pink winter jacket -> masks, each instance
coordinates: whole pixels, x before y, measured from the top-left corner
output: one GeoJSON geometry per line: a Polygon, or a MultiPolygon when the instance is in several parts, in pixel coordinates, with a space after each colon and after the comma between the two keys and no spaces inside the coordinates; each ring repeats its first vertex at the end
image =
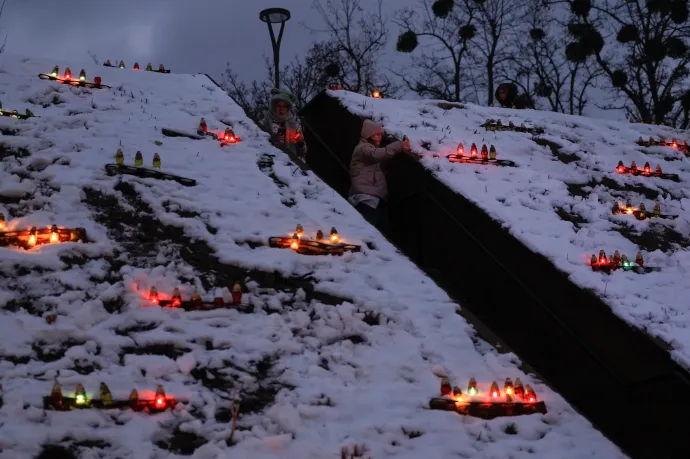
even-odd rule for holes
{"type": "Polygon", "coordinates": [[[350,196],[357,194],[364,194],[378,197],[385,200],[388,194],[385,175],[381,167],[381,163],[391,158],[402,151],[402,143],[398,141],[390,144],[383,148],[377,148],[369,141],[370,137],[377,133],[383,133],[383,127],[370,120],[365,120],[361,132],[360,143],[355,147],[350,164],[351,187],[349,192],[350,196]]]}

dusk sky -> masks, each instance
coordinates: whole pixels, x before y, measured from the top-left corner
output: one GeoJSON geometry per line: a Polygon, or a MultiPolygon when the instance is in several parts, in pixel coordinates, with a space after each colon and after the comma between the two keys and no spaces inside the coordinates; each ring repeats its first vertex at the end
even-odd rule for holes
{"type": "MultiPolygon", "coordinates": [[[[259,20],[258,15],[263,8],[282,7],[290,10],[293,16],[287,24],[281,48],[281,62],[285,63],[308,48],[311,41],[324,35],[312,35],[304,24],[317,29],[322,26],[320,15],[312,8],[313,0],[7,0],[0,22],[0,44],[7,33],[6,53],[30,57],[66,60],[76,62],[90,62],[88,51],[92,51],[102,61],[109,59],[114,62],[122,59],[129,67],[136,61],[143,66],[150,61],[155,67],[162,63],[174,72],[185,73],[207,73],[214,77],[219,76],[230,61],[234,70],[245,80],[264,77],[264,56],[271,56],[271,45],[266,24],[259,20]]],[[[401,65],[407,58],[394,50],[398,32],[397,28],[391,21],[387,56],[384,57],[384,67],[401,65]]],[[[385,15],[391,20],[396,9],[417,4],[419,0],[384,0],[385,15]]],[[[622,113],[603,112],[590,105],[589,112],[597,117],[620,118],[622,113]]],[[[362,0],[362,5],[376,6],[375,0],[362,0]]],[[[603,96],[601,91],[591,97],[603,96]]]]}
{"type": "MultiPolygon", "coordinates": [[[[259,21],[258,14],[263,8],[282,7],[291,10],[292,18],[287,24],[281,48],[281,55],[284,62],[306,49],[314,38],[303,24],[317,28],[322,24],[319,15],[311,6],[313,0],[7,0],[0,22],[0,40],[8,33],[6,52],[11,54],[79,61],[90,61],[86,51],[92,51],[102,60],[124,60],[128,66],[137,60],[142,66],[151,61],[156,66],[161,63],[174,72],[220,74],[229,60],[234,64],[234,68],[243,78],[262,77],[264,56],[271,56],[271,45],[266,24],[259,21]]],[[[385,0],[391,17],[394,9],[414,4],[416,0],[385,0]]],[[[397,33],[392,33],[390,43],[390,57],[394,57],[394,46],[397,33]]],[[[362,5],[375,5],[375,0],[363,0],[362,5]]]]}

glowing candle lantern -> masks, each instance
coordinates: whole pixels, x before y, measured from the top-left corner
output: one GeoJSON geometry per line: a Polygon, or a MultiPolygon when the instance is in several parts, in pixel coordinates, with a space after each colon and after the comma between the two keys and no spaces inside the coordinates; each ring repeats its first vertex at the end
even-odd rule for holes
{"type": "Polygon", "coordinates": [[[660,203],[656,203],[653,209],[653,215],[656,217],[660,217],[661,213],[660,212],[660,203]]]}
{"type": "Polygon", "coordinates": [[[120,69],[124,69],[125,67],[125,65],[122,59],[119,63],[119,67],[120,69]]]}
{"type": "Polygon", "coordinates": [[[233,304],[238,305],[236,304],[241,304],[242,298],[242,290],[241,286],[239,282],[235,282],[232,288],[232,300],[233,304]]]}
{"type": "Polygon", "coordinates": [[[472,143],[471,146],[471,150],[470,155],[472,158],[476,158],[478,156],[478,152],[476,144],[472,143]]]}
{"type": "Polygon", "coordinates": [[[639,214],[640,218],[644,218],[646,215],[646,208],[644,204],[645,203],[640,203],[639,210],[639,214]]]}
{"type": "Polygon", "coordinates": [[[145,70],[148,71],[153,71],[152,64],[150,63],[149,62],[146,66],[145,70]]]}
{"type": "Polygon", "coordinates": [[[464,147],[463,143],[459,143],[457,148],[456,151],[456,155],[461,157],[462,156],[464,155],[464,147]]]}
{"type": "Polygon", "coordinates": [[[192,305],[195,309],[199,309],[203,306],[203,302],[199,293],[198,290],[195,289],[192,295],[191,299],[192,305]]]}
{"type": "Polygon", "coordinates": [[[132,407],[136,407],[138,404],[139,399],[138,395],[138,391],[136,389],[132,389],[128,397],[129,402],[132,407]]]}
{"type": "Polygon", "coordinates": [[[51,227],[51,230],[50,243],[58,243],[59,241],[59,237],[58,230],[57,226],[53,224],[51,227]]]}
{"type": "Polygon", "coordinates": [[[222,307],[225,305],[224,298],[222,293],[222,289],[218,288],[217,287],[213,303],[215,307],[222,307]]]}
{"type": "Polygon", "coordinates": [[[655,170],[655,174],[658,175],[662,175],[662,169],[660,165],[657,165],[655,170]]]}
{"type": "Polygon", "coordinates": [[[290,248],[293,250],[298,250],[299,246],[299,237],[296,232],[295,234],[294,232],[292,239],[292,243],[291,241],[290,248]]]}
{"type": "Polygon", "coordinates": [[[139,151],[137,151],[135,155],[135,159],[134,164],[136,166],[142,166],[143,164],[143,156],[141,152],[139,151]]]}
{"type": "Polygon", "coordinates": [[[302,225],[301,224],[297,224],[295,234],[297,234],[298,237],[301,238],[304,236],[304,230],[302,225]]]}
{"type": "Polygon", "coordinates": [[[678,148],[678,143],[676,139],[677,138],[672,138],[671,145],[671,147],[676,148],[678,148]]]}
{"type": "Polygon", "coordinates": [[[524,398],[524,388],[520,379],[521,378],[516,378],[514,388],[515,395],[520,398],[524,398]]]}
{"type": "Polygon", "coordinates": [[[641,253],[642,252],[638,252],[636,256],[636,257],[635,261],[638,266],[643,267],[644,263],[643,257],[641,253]]]}
{"type": "Polygon", "coordinates": [[[112,404],[113,397],[108,387],[105,383],[101,382],[100,384],[99,393],[99,397],[104,406],[107,406],[112,404]]]}
{"type": "Polygon", "coordinates": [[[84,386],[80,383],[76,385],[75,392],[75,402],[80,405],[86,404],[87,400],[86,393],[84,387],[84,386]]]}
{"type": "Polygon", "coordinates": [[[6,227],[6,222],[4,213],[0,213],[0,231],[4,231],[6,227]]]}
{"type": "Polygon", "coordinates": [[[323,231],[322,230],[318,230],[316,234],[316,240],[319,241],[323,241],[324,237],[323,231]]]}
{"type": "Polygon", "coordinates": [[[174,287],[171,297],[171,305],[174,307],[180,307],[182,302],[182,299],[180,291],[178,287],[174,287]]]}
{"type": "Polygon", "coordinates": [[[115,159],[117,164],[120,165],[124,165],[124,156],[123,152],[119,147],[116,152],[115,159]]]}
{"type": "Polygon", "coordinates": [[[593,266],[597,265],[598,261],[597,256],[594,254],[593,253],[590,262],[590,264],[593,266]]]}
{"type": "Polygon", "coordinates": [[[33,226],[30,230],[29,238],[28,241],[28,245],[30,246],[34,246],[37,242],[37,229],[34,227],[33,226]]]}
{"type": "Polygon", "coordinates": [[[651,167],[649,162],[646,162],[644,166],[644,173],[648,174],[651,173],[651,167]]]}
{"type": "Polygon", "coordinates": [[[607,264],[607,259],[606,254],[604,250],[600,250],[599,254],[598,261],[600,264],[607,264]]]}
{"type": "Polygon", "coordinates": [[[440,391],[442,396],[450,395],[451,394],[452,390],[451,384],[449,379],[447,376],[443,376],[441,379],[440,391]]]}
{"type": "Polygon", "coordinates": [[[94,76],[94,83],[96,86],[100,86],[102,80],[100,76],[96,76],[95,78],[94,76]]]}
{"type": "Polygon", "coordinates": [[[500,391],[498,385],[496,381],[493,381],[490,388],[490,395],[492,398],[496,398],[500,397],[500,391]]]}
{"type": "Polygon", "coordinates": [[[64,75],[64,79],[67,80],[71,80],[72,76],[72,73],[69,67],[68,66],[65,70],[64,75]]]}
{"type": "Polygon", "coordinates": [[[156,152],[155,154],[154,152],[152,164],[154,168],[161,168],[161,160],[159,154],[156,152]]]}
{"type": "Polygon", "coordinates": [[[479,393],[477,387],[477,383],[474,377],[469,380],[467,392],[469,396],[477,396],[479,393]]]}
{"type": "Polygon", "coordinates": [[[494,145],[491,145],[489,149],[489,159],[494,160],[496,159],[497,154],[496,149],[494,145]]]}
{"type": "Polygon", "coordinates": [[[512,396],[514,393],[513,383],[511,379],[512,378],[506,378],[504,385],[504,393],[508,396],[512,396]]]}
{"type": "Polygon", "coordinates": [[[536,403],[537,399],[536,394],[532,387],[528,384],[525,387],[525,393],[524,400],[528,403],[536,403]]]}
{"type": "Polygon", "coordinates": [[[51,396],[51,401],[54,408],[61,408],[63,404],[62,388],[60,384],[56,382],[52,388],[50,398],[51,396]]]}
{"type": "Polygon", "coordinates": [[[335,227],[332,227],[330,233],[330,242],[333,243],[338,243],[340,239],[339,240],[339,235],[335,227]]]}
{"type": "Polygon", "coordinates": [[[630,200],[626,201],[626,210],[630,210],[632,209],[632,205],[630,201],[628,201],[630,200]]]}
{"type": "Polygon", "coordinates": [[[633,171],[635,171],[637,168],[636,162],[632,160],[630,168],[633,171]]]}
{"type": "Polygon", "coordinates": [[[52,78],[53,77],[57,77],[59,73],[59,66],[56,65],[53,69],[51,73],[52,78]]]}
{"type": "Polygon", "coordinates": [[[487,145],[485,144],[482,145],[481,154],[481,158],[484,159],[488,159],[488,154],[489,156],[487,145]]]}
{"type": "Polygon", "coordinates": [[[461,401],[462,399],[462,393],[461,389],[457,386],[454,386],[453,389],[452,393],[453,397],[456,401],[461,401]]]}
{"type": "Polygon", "coordinates": [[[79,80],[83,82],[86,81],[86,73],[84,69],[83,68],[80,72],[79,76],[79,80]]]}
{"type": "Polygon", "coordinates": [[[149,301],[152,303],[157,304],[159,301],[159,295],[157,290],[155,286],[152,286],[149,293],[149,301]]]}
{"type": "MultiPolygon", "coordinates": [[[[224,135],[224,140],[227,142],[231,143],[235,143],[237,139],[234,132],[231,128],[227,127],[225,130],[224,135]]],[[[298,132],[296,135],[300,135],[298,132]]]]}
{"type": "Polygon", "coordinates": [[[140,70],[140,68],[138,62],[135,62],[133,68],[133,70],[140,70]]]}
{"type": "Polygon", "coordinates": [[[621,174],[625,172],[625,167],[623,163],[623,161],[619,161],[617,167],[617,171],[620,175],[621,174]]]}
{"type": "Polygon", "coordinates": [[[376,98],[382,98],[382,96],[379,90],[377,89],[376,89],[371,93],[371,97],[376,98]]]}
{"type": "Polygon", "coordinates": [[[617,249],[614,253],[612,261],[615,267],[620,265],[621,258],[620,254],[618,250],[617,249]]]}
{"type": "Polygon", "coordinates": [[[155,394],[155,407],[158,409],[162,409],[166,407],[166,395],[164,391],[163,386],[159,384],[157,387],[155,394]]]}
{"type": "Polygon", "coordinates": [[[208,131],[207,124],[204,118],[201,118],[198,128],[198,131],[201,132],[205,133],[208,131]]]}

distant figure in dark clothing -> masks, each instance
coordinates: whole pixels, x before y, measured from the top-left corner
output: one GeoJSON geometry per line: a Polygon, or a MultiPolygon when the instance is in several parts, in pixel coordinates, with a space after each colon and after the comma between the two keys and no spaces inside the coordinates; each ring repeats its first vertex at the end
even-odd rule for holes
{"type": "Polygon", "coordinates": [[[496,100],[500,103],[502,107],[508,108],[523,109],[527,108],[531,109],[535,108],[532,98],[526,93],[518,96],[518,89],[516,85],[511,83],[503,83],[498,86],[495,92],[496,100]]]}

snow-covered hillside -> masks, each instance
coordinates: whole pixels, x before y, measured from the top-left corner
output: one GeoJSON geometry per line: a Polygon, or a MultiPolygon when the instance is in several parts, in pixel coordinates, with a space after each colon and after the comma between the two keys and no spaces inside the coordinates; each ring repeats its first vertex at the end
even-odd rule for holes
{"type": "Polygon", "coordinates": [[[83,457],[132,458],[192,457],[336,458],[343,446],[364,444],[373,458],[621,457],[617,449],[551,390],[518,370],[515,355],[501,354],[477,338],[448,297],[359,216],[356,211],[312,174],[303,175],[206,76],[148,73],[84,65],[89,80],[98,74],[112,89],[79,89],[36,78],[57,64],[78,73],[82,64],[21,59],[5,55],[0,59],[0,99],[5,110],[30,108],[38,117],[25,120],[1,117],[0,211],[6,215],[8,229],[56,226],[86,228],[88,242],[45,245],[29,250],[0,247],[0,382],[3,388],[0,412],[0,458],[32,458],[44,444],[64,444],[84,451],[83,457]],[[444,368],[461,387],[473,376],[486,390],[491,381],[519,377],[532,384],[549,409],[549,414],[485,421],[427,409],[428,400],[439,391],[438,368],[444,368]],[[104,381],[116,397],[125,397],[132,388],[152,391],[159,383],[182,402],[174,411],[149,416],[128,411],[44,411],[41,401],[57,380],[68,396],[80,382],[93,394],[104,381]],[[214,287],[230,287],[235,280],[246,282],[244,299],[257,307],[251,315],[232,310],[186,312],[149,305],[145,295],[153,285],[166,297],[178,286],[186,299],[195,288],[212,294],[214,287]],[[363,252],[336,257],[310,257],[265,246],[270,236],[291,234],[298,222],[310,233],[335,226],[345,240],[363,245],[363,252]],[[138,149],[149,166],[155,151],[162,157],[162,170],[196,179],[199,185],[187,189],[175,182],[105,174],[104,167],[121,147],[129,165],[138,149]],[[193,131],[202,116],[213,130],[231,123],[243,142],[222,148],[214,141],[162,136],[161,127],[193,131]],[[235,446],[228,446],[231,398],[242,400],[235,446]],[[58,314],[54,324],[45,321],[46,314],[58,314]]]}
{"type": "Polygon", "coordinates": [[[339,98],[351,112],[381,121],[389,132],[409,136],[416,150],[424,155],[422,162],[445,184],[474,202],[530,248],[546,256],[578,285],[593,289],[625,320],[664,340],[673,348],[672,355],[684,365],[690,367],[690,333],[688,329],[690,312],[688,272],[690,265],[690,160],[682,151],[666,146],[644,147],[635,144],[641,138],[689,140],[683,134],[664,127],[623,123],[530,110],[514,110],[430,101],[401,101],[369,98],[341,91],[330,91],[330,95],[339,98]],[[617,271],[609,275],[593,271],[588,264],[592,255],[598,255],[601,249],[610,257],[617,251],[632,261],[640,251],[646,265],[660,270],[645,274],[617,271]],[[445,156],[455,153],[460,142],[469,153],[471,143],[495,145],[498,158],[517,162],[517,168],[450,163],[445,156]],[[659,164],[664,172],[679,174],[679,182],[660,178],[617,174],[616,169],[619,160],[629,167],[634,160],[640,168],[648,161],[653,170],[659,164]],[[640,221],[632,215],[611,213],[615,202],[623,206],[628,203],[636,208],[643,203],[650,215],[656,203],[660,203],[661,213],[677,218],[650,218],[640,221]],[[505,131],[486,131],[482,126],[488,119],[545,129],[543,135],[505,131]]]}

